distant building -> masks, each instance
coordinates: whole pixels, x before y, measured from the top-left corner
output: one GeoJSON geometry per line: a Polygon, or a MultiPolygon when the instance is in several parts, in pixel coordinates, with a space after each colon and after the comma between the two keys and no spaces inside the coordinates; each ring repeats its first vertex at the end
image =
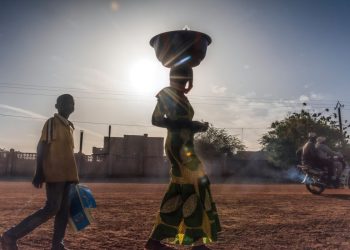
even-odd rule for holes
{"type": "Polygon", "coordinates": [[[168,170],[164,166],[164,137],[150,137],[146,134],[142,135],[124,135],[124,137],[104,137],[104,148],[93,148],[93,155],[106,157],[106,174],[111,177],[132,176],[136,177],[139,176],[165,176],[168,170]]]}

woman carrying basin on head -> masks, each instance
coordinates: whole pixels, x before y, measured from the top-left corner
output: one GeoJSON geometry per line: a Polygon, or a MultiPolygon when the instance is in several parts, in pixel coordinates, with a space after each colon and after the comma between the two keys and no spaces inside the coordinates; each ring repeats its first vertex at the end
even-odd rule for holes
{"type": "Polygon", "coordinates": [[[175,244],[192,246],[192,249],[209,249],[205,244],[210,243],[217,240],[217,234],[221,229],[215,204],[213,201],[210,189],[210,183],[202,164],[195,153],[193,144],[194,134],[198,132],[205,132],[208,128],[208,123],[204,123],[197,121],[192,121],[194,110],[185,95],[191,90],[193,79],[193,72],[191,67],[185,65],[171,68],[170,73],[170,86],[163,89],[157,94],[158,101],[152,116],[152,124],[156,126],[167,128],[167,136],[165,146],[166,154],[171,164],[171,169],[170,173],[171,177],[170,183],[162,201],[158,215],[150,237],[144,249],[174,249],[160,242],[164,241],[175,244]]]}

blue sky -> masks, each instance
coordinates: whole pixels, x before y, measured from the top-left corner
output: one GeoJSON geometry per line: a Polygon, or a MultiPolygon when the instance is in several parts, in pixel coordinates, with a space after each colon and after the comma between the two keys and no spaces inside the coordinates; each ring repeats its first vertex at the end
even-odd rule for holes
{"type": "Polygon", "coordinates": [[[92,146],[101,146],[108,129],[108,124],[112,124],[112,136],[147,133],[151,136],[165,136],[165,130],[151,126],[150,119],[156,101],[154,97],[158,90],[168,85],[168,69],[161,66],[149,44],[150,37],[162,32],[180,29],[187,25],[191,29],[207,33],[213,40],[202,63],[194,69],[194,88],[188,96],[195,109],[195,119],[207,121],[218,127],[227,128],[230,133],[242,139],[249,149],[255,150],[260,148],[257,141],[273,121],[285,117],[288,112],[301,109],[301,103],[306,101],[310,110],[321,111],[325,108],[333,108],[339,99],[344,105],[343,112],[345,120],[350,116],[349,86],[350,58],[350,31],[350,1],[301,0],[268,0],[216,1],[212,0],[172,1],[145,0],[141,1],[22,1],[0,1],[0,148],[12,148],[30,152],[35,150],[44,120],[55,112],[54,105],[56,97],[63,93],[71,93],[76,99],[76,112],[69,118],[76,122],[76,145],[80,129],[85,131],[84,152],[89,153],[92,146]]]}

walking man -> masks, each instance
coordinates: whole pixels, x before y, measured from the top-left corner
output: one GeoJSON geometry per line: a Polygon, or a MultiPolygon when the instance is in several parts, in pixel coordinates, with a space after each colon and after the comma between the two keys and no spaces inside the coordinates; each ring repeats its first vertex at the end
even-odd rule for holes
{"type": "Polygon", "coordinates": [[[36,188],[41,188],[44,182],[46,185],[46,201],[45,206],[26,218],[21,222],[4,233],[1,237],[1,245],[3,250],[17,250],[17,240],[23,237],[48,220],[55,216],[53,237],[52,240],[52,250],[58,250],[65,249],[63,241],[68,221],[69,211],[69,192],[71,185],[78,183],[79,179],[73,149],[74,148],[73,135],[74,126],[68,119],[69,115],[74,111],[74,100],[72,96],[68,94],[63,94],[57,98],[55,107],[59,112],[45,122],[37,148],[37,165],[35,174],[32,183],[36,188]]]}

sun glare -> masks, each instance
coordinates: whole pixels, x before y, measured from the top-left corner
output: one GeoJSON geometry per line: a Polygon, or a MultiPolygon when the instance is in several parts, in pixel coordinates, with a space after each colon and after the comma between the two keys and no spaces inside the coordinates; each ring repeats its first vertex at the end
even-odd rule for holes
{"type": "Polygon", "coordinates": [[[132,64],[129,69],[129,80],[131,84],[133,89],[142,92],[154,92],[159,87],[159,82],[164,81],[164,68],[155,60],[144,59],[140,59],[132,64]]]}

